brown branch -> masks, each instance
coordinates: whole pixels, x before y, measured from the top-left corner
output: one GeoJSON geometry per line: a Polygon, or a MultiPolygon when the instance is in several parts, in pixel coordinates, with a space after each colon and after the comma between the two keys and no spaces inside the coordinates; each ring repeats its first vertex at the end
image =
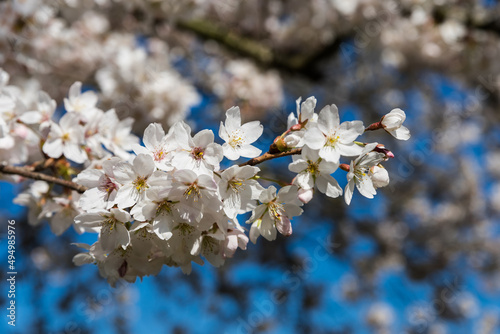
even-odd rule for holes
{"type": "Polygon", "coordinates": [[[76,191],[82,193],[86,191],[87,187],[78,184],[73,182],[45,174],[33,171],[37,168],[29,166],[27,167],[22,167],[6,165],[0,165],[0,173],[16,175],[19,175],[27,178],[44,181],[51,183],[57,184],[62,186],[76,191]]]}
{"type": "Polygon", "coordinates": [[[35,172],[50,168],[55,166],[58,161],[59,160],[57,160],[53,158],[49,158],[49,159],[38,161],[29,166],[23,167],[27,170],[35,172]]]}
{"type": "Polygon", "coordinates": [[[254,166],[263,162],[269,160],[285,156],[301,154],[302,149],[301,148],[297,148],[289,151],[276,153],[271,153],[267,152],[259,157],[253,158],[245,162],[238,165],[238,166],[242,167],[243,166],[254,166]]]}
{"type": "MultiPolygon", "coordinates": [[[[36,163],[31,166],[23,166],[23,167],[7,165],[0,165],[0,173],[6,174],[17,175],[27,178],[49,182],[74,190],[80,193],[85,192],[88,188],[73,182],[38,172],[35,171],[53,166],[54,161],[49,159],[48,161],[36,163]]],[[[253,158],[243,163],[239,164],[239,166],[254,166],[268,160],[291,155],[301,154],[302,148],[297,148],[285,152],[271,153],[267,152],[259,157],[253,158]]]]}

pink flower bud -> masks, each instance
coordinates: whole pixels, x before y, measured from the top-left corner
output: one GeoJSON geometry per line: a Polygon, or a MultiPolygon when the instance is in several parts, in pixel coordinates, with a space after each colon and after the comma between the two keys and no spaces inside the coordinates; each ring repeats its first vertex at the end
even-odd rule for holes
{"type": "Polygon", "coordinates": [[[308,203],[313,197],[313,189],[302,189],[302,188],[298,190],[298,197],[300,201],[304,203],[308,203]]]}

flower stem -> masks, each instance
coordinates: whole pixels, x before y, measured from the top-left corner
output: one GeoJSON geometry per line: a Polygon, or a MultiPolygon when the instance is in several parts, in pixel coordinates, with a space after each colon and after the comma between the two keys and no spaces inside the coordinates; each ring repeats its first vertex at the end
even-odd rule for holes
{"type": "Polygon", "coordinates": [[[380,121],[378,122],[376,122],[372,124],[366,128],[365,127],[365,131],[372,131],[380,129],[384,128],[383,127],[382,122],[380,121]]]}

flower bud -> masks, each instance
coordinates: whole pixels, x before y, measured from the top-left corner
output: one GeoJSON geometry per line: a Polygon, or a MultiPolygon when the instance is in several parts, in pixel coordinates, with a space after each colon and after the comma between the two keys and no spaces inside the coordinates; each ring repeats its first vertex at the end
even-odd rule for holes
{"type": "Polygon", "coordinates": [[[287,145],[287,144],[284,139],[280,136],[275,139],[274,144],[275,144],[277,149],[281,152],[285,152],[285,151],[289,150],[289,147],[287,145]]]}
{"type": "Polygon", "coordinates": [[[382,117],[381,122],[382,125],[385,130],[397,139],[402,140],[408,140],[410,137],[410,132],[407,128],[402,125],[406,118],[405,112],[399,108],[395,108],[389,113],[382,117]]]}
{"type": "Polygon", "coordinates": [[[302,188],[298,190],[298,197],[300,201],[304,203],[308,203],[313,197],[313,189],[302,189],[302,188]]]}
{"type": "Polygon", "coordinates": [[[285,145],[289,148],[295,147],[300,143],[301,137],[295,133],[293,132],[289,134],[284,138],[285,145]]]}
{"type": "Polygon", "coordinates": [[[384,187],[388,185],[390,180],[389,175],[386,169],[380,165],[377,165],[370,168],[370,176],[372,180],[373,184],[375,188],[379,188],[384,187]]]}
{"type": "Polygon", "coordinates": [[[386,148],[385,147],[383,144],[378,144],[374,149],[375,152],[377,152],[385,154],[385,160],[388,160],[388,158],[393,158],[395,157],[393,153],[394,152],[392,152],[386,148]]]}

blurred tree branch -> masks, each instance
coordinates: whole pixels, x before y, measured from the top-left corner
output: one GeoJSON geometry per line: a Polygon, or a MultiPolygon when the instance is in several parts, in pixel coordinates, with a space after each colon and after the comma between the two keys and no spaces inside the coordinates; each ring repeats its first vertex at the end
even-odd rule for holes
{"type": "Polygon", "coordinates": [[[268,68],[274,68],[292,73],[297,73],[311,79],[318,79],[322,77],[322,73],[314,67],[315,64],[339,50],[340,45],[351,37],[350,33],[339,35],[322,48],[318,50],[305,54],[291,56],[278,53],[262,43],[252,39],[247,38],[229,30],[215,23],[204,20],[197,19],[188,21],[177,21],[177,27],[183,30],[191,32],[203,39],[216,41],[228,49],[240,55],[251,59],[262,66],[268,68]]]}

